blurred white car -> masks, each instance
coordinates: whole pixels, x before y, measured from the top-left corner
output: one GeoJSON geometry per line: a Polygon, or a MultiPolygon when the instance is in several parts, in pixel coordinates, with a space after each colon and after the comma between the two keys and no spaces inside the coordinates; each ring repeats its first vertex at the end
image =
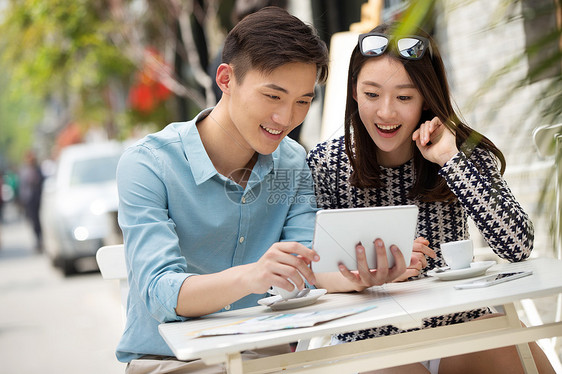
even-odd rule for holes
{"type": "Polygon", "coordinates": [[[105,245],[118,228],[116,220],[117,216],[118,198],[116,180],[116,167],[124,147],[118,142],[75,144],[63,149],[58,160],[55,174],[47,179],[44,184],[40,214],[45,250],[54,265],[62,270],[66,276],[76,272],[76,262],[81,259],[94,256],[98,248],[105,245]]]}

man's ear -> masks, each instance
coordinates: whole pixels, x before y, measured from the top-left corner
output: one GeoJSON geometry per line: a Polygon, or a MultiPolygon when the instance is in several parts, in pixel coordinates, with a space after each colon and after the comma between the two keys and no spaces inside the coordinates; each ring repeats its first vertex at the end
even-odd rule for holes
{"type": "Polygon", "coordinates": [[[221,90],[225,94],[229,94],[231,85],[233,78],[233,71],[232,67],[228,64],[222,62],[217,69],[216,76],[216,81],[217,85],[221,90]]]}

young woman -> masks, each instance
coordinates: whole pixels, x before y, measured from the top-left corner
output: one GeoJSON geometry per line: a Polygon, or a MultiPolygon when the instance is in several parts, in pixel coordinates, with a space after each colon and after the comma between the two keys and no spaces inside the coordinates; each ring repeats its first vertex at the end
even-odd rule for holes
{"type": "MultiPolygon", "coordinates": [[[[414,249],[418,256],[425,254],[424,267],[410,268],[403,278],[424,276],[428,270],[445,265],[438,244],[469,238],[468,217],[472,219],[496,254],[509,261],[522,261],[530,255],[534,238],[532,222],[516,200],[502,177],[506,162],[502,154],[491,141],[463,123],[453,109],[444,67],[439,51],[429,35],[419,29],[414,36],[395,36],[396,25],[381,25],[361,37],[351,57],[349,66],[344,136],[318,145],[307,156],[311,168],[319,207],[325,209],[416,204],[419,208],[418,233],[414,249]]],[[[516,372],[521,369],[515,348],[508,348],[447,358],[427,363],[425,369],[419,364],[409,365],[408,372],[474,372],[516,372]]],[[[485,308],[426,319],[420,327],[425,328],[464,322],[492,314],[485,308]]],[[[335,336],[338,343],[403,332],[395,326],[386,326],[335,336]]],[[[533,350],[540,370],[553,370],[542,353],[535,344],[533,350]]],[[[341,273],[349,280],[354,274],[343,268],[341,273]]]]}

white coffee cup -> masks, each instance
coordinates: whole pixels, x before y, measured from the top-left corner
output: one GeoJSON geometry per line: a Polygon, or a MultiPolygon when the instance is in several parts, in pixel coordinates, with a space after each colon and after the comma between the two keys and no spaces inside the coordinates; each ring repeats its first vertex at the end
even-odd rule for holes
{"type": "Polygon", "coordinates": [[[280,295],[284,300],[292,299],[292,298],[296,297],[299,291],[298,287],[296,286],[292,280],[288,279],[288,280],[294,287],[292,291],[288,291],[280,287],[274,286],[272,286],[272,290],[271,293],[276,295],[280,295]]]}
{"type": "Polygon", "coordinates": [[[473,260],[473,245],[472,240],[468,239],[469,240],[463,240],[445,243],[441,243],[440,247],[443,258],[452,271],[453,270],[468,268],[473,260]]]}

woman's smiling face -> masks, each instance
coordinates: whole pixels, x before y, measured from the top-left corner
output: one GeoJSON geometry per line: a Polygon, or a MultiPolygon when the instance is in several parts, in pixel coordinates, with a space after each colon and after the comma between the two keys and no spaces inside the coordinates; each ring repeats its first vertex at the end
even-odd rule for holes
{"type": "Polygon", "coordinates": [[[366,61],[358,74],[354,97],[358,104],[359,115],[366,129],[378,148],[377,155],[378,163],[383,166],[391,167],[400,165],[412,158],[412,135],[419,123],[424,103],[423,97],[414,85],[401,62],[387,56],[380,56],[366,61]]]}

